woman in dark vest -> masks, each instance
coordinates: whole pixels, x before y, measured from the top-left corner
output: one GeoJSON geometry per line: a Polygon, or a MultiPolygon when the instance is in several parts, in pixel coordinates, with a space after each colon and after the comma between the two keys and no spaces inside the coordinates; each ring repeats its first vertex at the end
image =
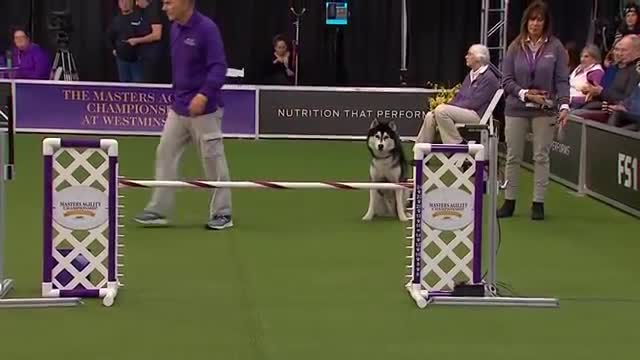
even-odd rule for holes
{"type": "Polygon", "coordinates": [[[505,131],[507,146],[506,177],[508,181],[505,198],[505,202],[498,212],[498,217],[513,217],[518,189],[518,179],[527,136],[530,129],[533,134],[534,189],[531,216],[533,220],[544,220],[544,209],[545,194],[549,181],[549,154],[558,123],[563,127],[568,117],[570,94],[568,60],[567,53],[562,43],[551,34],[551,18],[547,5],[541,1],[535,1],[526,9],[521,22],[521,32],[509,46],[503,64],[503,84],[505,91],[505,131]]]}

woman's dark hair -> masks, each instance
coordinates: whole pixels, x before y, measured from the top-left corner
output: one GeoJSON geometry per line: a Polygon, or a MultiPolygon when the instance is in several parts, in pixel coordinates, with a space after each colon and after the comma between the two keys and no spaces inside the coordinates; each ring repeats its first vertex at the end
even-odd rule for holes
{"type": "Polygon", "coordinates": [[[16,33],[20,31],[25,33],[27,37],[27,38],[31,39],[30,33],[29,32],[26,27],[18,26],[14,26],[10,28],[9,37],[9,41],[10,47],[14,47],[15,46],[15,42],[14,38],[16,33]]]}
{"type": "Polygon", "coordinates": [[[28,38],[31,38],[30,34],[26,27],[18,26],[13,26],[10,31],[10,35],[12,43],[16,32],[20,31],[24,33],[25,33],[28,38]]]}
{"type": "Polygon", "coordinates": [[[528,35],[528,23],[530,19],[540,18],[544,21],[543,32],[543,37],[550,37],[552,31],[551,16],[548,6],[546,3],[540,0],[536,0],[526,8],[521,20],[520,33],[509,46],[509,50],[512,51],[524,43],[528,35]]]}
{"type": "MultiPolygon", "coordinates": [[[[622,19],[621,23],[618,31],[623,35],[634,34],[640,27],[640,21],[637,21],[633,29],[629,29],[626,23],[626,19],[622,19]]],[[[628,2],[625,6],[623,10],[623,17],[626,18],[626,15],[630,12],[634,12],[638,15],[638,19],[640,19],[640,7],[633,2],[628,2]]]]}
{"type": "Polygon", "coordinates": [[[285,43],[288,49],[290,49],[290,45],[288,40],[285,35],[281,34],[279,34],[275,36],[272,41],[272,45],[275,47],[280,41],[286,42],[285,43]]]}
{"type": "Polygon", "coordinates": [[[568,64],[570,71],[572,71],[577,67],[580,65],[581,52],[578,50],[576,42],[572,41],[565,43],[565,48],[567,52],[569,59],[569,64],[568,64]]]}
{"type": "Polygon", "coordinates": [[[612,49],[611,51],[609,51],[605,57],[605,60],[608,61],[614,61],[614,53],[612,49]]]}
{"type": "Polygon", "coordinates": [[[640,7],[634,2],[629,2],[624,6],[623,11],[623,15],[625,16],[630,12],[636,12],[639,16],[640,14],[640,7]]]}

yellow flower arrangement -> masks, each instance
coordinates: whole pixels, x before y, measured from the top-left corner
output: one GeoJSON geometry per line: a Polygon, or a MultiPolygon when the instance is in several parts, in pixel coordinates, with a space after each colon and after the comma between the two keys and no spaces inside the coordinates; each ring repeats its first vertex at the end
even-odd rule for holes
{"type": "Polygon", "coordinates": [[[454,87],[450,88],[443,87],[436,84],[434,85],[430,83],[426,84],[434,90],[438,91],[436,95],[429,98],[429,111],[433,111],[438,106],[442,104],[446,104],[452,101],[460,89],[461,85],[460,83],[455,85],[454,87]]]}

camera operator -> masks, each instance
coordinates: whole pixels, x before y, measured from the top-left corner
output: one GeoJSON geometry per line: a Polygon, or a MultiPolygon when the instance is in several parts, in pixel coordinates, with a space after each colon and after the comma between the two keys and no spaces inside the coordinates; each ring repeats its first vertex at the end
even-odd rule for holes
{"type": "Polygon", "coordinates": [[[161,44],[163,27],[161,17],[161,5],[159,0],[136,0],[136,4],[139,8],[140,20],[140,24],[137,28],[138,30],[135,37],[126,40],[131,46],[136,47],[137,52],[142,68],[142,77],[144,82],[149,83],[154,83],[158,81],[158,60],[161,56],[161,44]]]}
{"type": "Polygon", "coordinates": [[[140,15],[134,11],[134,0],[118,0],[118,5],[120,9],[120,13],[115,16],[108,30],[108,44],[115,57],[118,70],[119,78],[120,82],[143,82],[142,64],[139,60],[136,48],[127,41],[134,37],[140,24],[140,15]]]}

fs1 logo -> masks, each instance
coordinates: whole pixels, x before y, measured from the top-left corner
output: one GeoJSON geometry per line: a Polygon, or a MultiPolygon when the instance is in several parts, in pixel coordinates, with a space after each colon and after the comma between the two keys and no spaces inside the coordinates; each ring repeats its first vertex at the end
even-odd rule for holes
{"type": "Polygon", "coordinates": [[[625,187],[625,188],[630,189],[637,191],[639,190],[639,183],[638,181],[640,176],[639,172],[638,159],[626,154],[618,153],[618,184],[625,187]]]}

